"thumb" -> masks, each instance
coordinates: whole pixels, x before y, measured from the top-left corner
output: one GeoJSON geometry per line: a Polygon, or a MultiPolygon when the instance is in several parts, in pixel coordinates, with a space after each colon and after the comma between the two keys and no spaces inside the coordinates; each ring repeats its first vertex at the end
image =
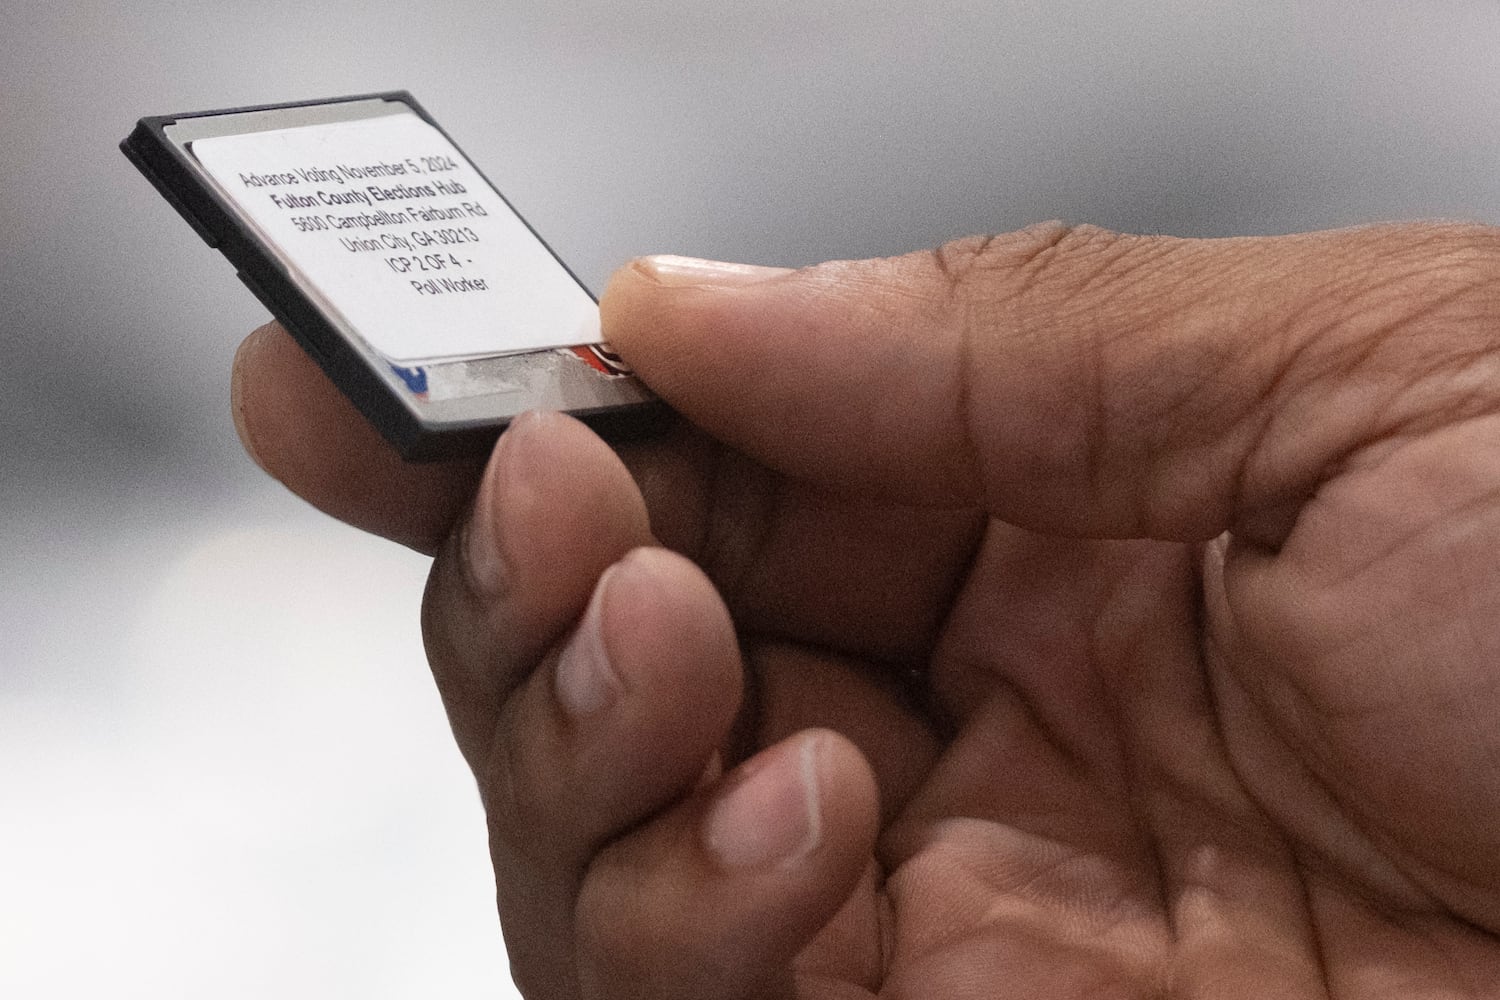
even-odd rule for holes
{"type": "Polygon", "coordinates": [[[649,385],[696,424],[775,469],[831,487],[927,504],[983,506],[995,515],[1030,528],[1090,536],[1204,540],[1230,528],[1275,545],[1303,500],[1351,452],[1429,420],[1495,406],[1500,389],[1475,390],[1475,370],[1500,338],[1500,233],[1477,225],[1399,225],[1271,238],[1200,240],[1121,235],[1094,228],[1046,224],[1003,236],[969,239],[899,258],[829,263],[794,271],[660,256],[639,259],[616,274],[601,301],[606,336],[649,385]]]}

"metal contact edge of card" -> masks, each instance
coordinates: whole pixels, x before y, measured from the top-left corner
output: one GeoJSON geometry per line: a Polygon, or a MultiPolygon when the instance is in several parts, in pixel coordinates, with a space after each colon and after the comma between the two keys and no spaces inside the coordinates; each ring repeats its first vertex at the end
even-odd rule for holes
{"type": "MultiPolygon", "coordinates": [[[[333,313],[318,306],[316,290],[273,248],[257,237],[237,206],[220,192],[190,152],[194,139],[364,118],[391,113],[380,106],[398,103],[453,142],[439,124],[405,90],[141,118],[120,149],[201,237],[230,261],[242,281],[379,432],[409,461],[436,460],[484,451],[512,418],[529,409],[556,409],[572,414],[608,438],[619,439],[654,432],[670,418],[665,406],[606,350],[572,349],[531,351],[404,368],[386,360],[333,313]]],[[[516,217],[575,282],[576,276],[518,211],[516,217]]],[[[473,168],[508,209],[516,211],[477,166],[473,168]]]]}

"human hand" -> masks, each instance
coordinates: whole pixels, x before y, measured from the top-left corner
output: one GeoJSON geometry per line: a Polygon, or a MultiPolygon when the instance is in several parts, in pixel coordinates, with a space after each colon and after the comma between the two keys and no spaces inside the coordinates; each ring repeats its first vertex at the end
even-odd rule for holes
{"type": "Polygon", "coordinates": [[[619,273],[602,303],[611,342],[695,426],[616,454],[566,417],[531,415],[505,434],[483,476],[477,464],[403,467],[274,326],[253,334],[236,363],[236,419],[257,460],[297,492],[347,521],[437,554],[423,613],[431,665],[487,810],[502,916],[517,983],[529,997],[1179,997],[1500,995],[1500,422],[1500,234],[1473,226],[1394,226],[1271,239],[1187,241],[1046,226],[892,260],[833,263],[790,273],[645,260],[619,273]]]}

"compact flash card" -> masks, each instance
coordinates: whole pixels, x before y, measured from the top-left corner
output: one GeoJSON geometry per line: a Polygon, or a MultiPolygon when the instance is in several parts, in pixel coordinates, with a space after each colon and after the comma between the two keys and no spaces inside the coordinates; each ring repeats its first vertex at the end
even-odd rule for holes
{"type": "Polygon", "coordinates": [[[606,433],[625,434],[656,424],[665,410],[601,341],[598,308],[594,298],[409,94],[391,93],[142,119],[120,148],[197,231],[238,269],[239,276],[379,431],[409,459],[430,459],[483,450],[515,415],[532,408],[563,409],[606,433]]]}

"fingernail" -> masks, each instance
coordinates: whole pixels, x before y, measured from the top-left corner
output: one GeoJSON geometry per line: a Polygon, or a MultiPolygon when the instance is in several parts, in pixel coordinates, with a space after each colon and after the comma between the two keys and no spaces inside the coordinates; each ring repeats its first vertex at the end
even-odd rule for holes
{"type": "Polygon", "coordinates": [[[559,655],[554,678],[556,697],[566,713],[576,719],[587,717],[607,707],[623,688],[609,661],[602,635],[602,608],[611,580],[616,574],[619,564],[607,569],[600,577],[584,615],[559,655]]]}
{"type": "Polygon", "coordinates": [[[488,468],[483,477],[465,528],[463,547],[467,576],[471,586],[478,594],[491,595],[501,592],[503,576],[503,564],[495,528],[494,477],[488,468]]]}
{"type": "Polygon", "coordinates": [[[704,826],[704,841],[708,850],[724,868],[735,869],[791,865],[816,849],[820,842],[822,829],[818,790],[817,768],[821,739],[814,735],[805,737],[793,752],[780,754],[737,776],[731,776],[731,784],[710,807],[704,826]]]}
{"type": "Polygon", "coordinates": [[[661,284],[672,286],[739,286],[753,284],[790,273],[794,269],[725,262],[671,255],[657,255],[638,259],[633,263],[637,270],[661,284]]]}

